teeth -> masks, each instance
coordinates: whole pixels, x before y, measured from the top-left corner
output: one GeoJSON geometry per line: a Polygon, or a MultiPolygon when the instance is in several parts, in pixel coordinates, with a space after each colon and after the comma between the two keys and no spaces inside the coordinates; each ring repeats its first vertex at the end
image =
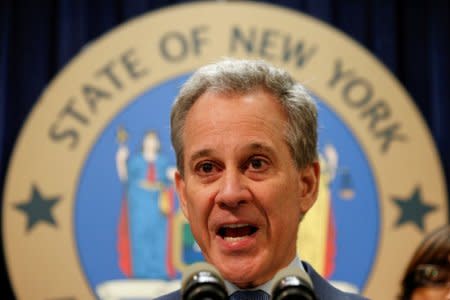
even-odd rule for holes
{"type": "Polygon", "coordinates": [[[239,228],[243,227],[250,226],[249,224],[228,224],[230,225],[225,225],[222,227],[227,228],[239,228]]]}
{"type": "Polygon", "coordinates": [[[246,238],[248,236],[245,236],[241,237],[224,237],[224,240],[230,242],[234,242],[242,240],[246,238]]]}

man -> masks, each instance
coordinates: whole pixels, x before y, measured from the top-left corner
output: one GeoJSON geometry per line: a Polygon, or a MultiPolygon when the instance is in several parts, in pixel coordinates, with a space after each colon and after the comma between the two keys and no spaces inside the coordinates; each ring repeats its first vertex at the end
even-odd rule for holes
{"type": "MultiPolygon", "coordinates": [[[[315,105],[303,87],[292,79],[286,72],[261,61],[252,61],[228,59],[200,68],[184,85],[175,102],[171,116],[171,136],[177,159],[176,188],[179,195],[183,212],[207,262],[215,266],[224,278],[230,295],[239,290],[258,289],[271,293],[271,280],[280,269],[289,266],[304,268],[310,276],[319,299],[361,299],[361,297],[343,293],[332,287],[307,264],[300,261],[296,253],[296,239],[299,222],[314,203],[317,197],[320,169],[317,153],[317,114],[315,105]]],[[[177,291],[160,299],[179,299],[181,293],[177,291]]]]}

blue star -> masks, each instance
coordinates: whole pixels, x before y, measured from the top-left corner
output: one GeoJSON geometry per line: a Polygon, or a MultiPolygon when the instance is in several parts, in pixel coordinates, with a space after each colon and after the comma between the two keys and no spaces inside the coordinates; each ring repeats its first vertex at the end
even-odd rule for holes
{"type": "Polygon", "coordinates": [[[54,218],[51,213],[51,210],[56,203],[60,200],[59,197],[48,198],[44,198],[35,185],[32,185],[32,193],[30,198],[27,202],[14,205],[16,209],[26,214],[27,218],[27,231],[30,231],[37,223],[41,222],[45,222],[55,227],[57,226],[56,220],[54,218]]]}
{"type": "Polygon", "coordinates": [[[404,198],[393,198],[394,203],[400,208],[401,214],[396,223],[396,228],[403,224],[410,222],[414,224],[423,232],[425,231],[424,224],[424,217],[429,213],[437,209],[437,206],[424,203],[422,197],[420,187],[417,186],[410,197],[404,198]]]}

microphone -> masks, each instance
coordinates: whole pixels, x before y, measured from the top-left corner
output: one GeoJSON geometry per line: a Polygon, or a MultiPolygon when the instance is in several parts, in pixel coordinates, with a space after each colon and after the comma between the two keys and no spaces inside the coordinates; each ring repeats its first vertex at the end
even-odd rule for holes
{"type": "Polygon", "coordinates": [[[223,280],[216,268],[205,262],[197,262],[187,267],[183,273],[181,285],[182,300],[224,300],[228,299],[228,294],[223,280]]]}
{"type": "Polygon", "coordinates": [[[272,294],[272,300],[318,300],[314,292],[313,285],[311,280],[309,276],[305,271],[300,268],[296,267],[288,267],[280,270],[275,276],[273,281],[272,294]]]}

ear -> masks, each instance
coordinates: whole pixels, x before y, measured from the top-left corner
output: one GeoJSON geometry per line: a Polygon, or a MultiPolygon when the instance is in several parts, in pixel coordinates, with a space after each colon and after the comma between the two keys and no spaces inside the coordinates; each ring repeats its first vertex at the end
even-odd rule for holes
{"type": "Polygon", "coordinates": [[[306,167],[300,171],[300,190],[301,194],[300,196],[302,213],[304,214],[310,209],[317,199],[319,187],[320,173],[320,165],[318,161],[314,161],[312,164],[306,167]]]}
{"type": "Polygon", "coordinates": [[[175,185],[177,192],[178,195],[180,199],[181,208],[185,217],[189,220],[189,215],[187,207],[186,190],[186,185],[183,177],[179,171],[177,170],[175,173],[175,178],[174,176],[175,181],[175,185]]]}

